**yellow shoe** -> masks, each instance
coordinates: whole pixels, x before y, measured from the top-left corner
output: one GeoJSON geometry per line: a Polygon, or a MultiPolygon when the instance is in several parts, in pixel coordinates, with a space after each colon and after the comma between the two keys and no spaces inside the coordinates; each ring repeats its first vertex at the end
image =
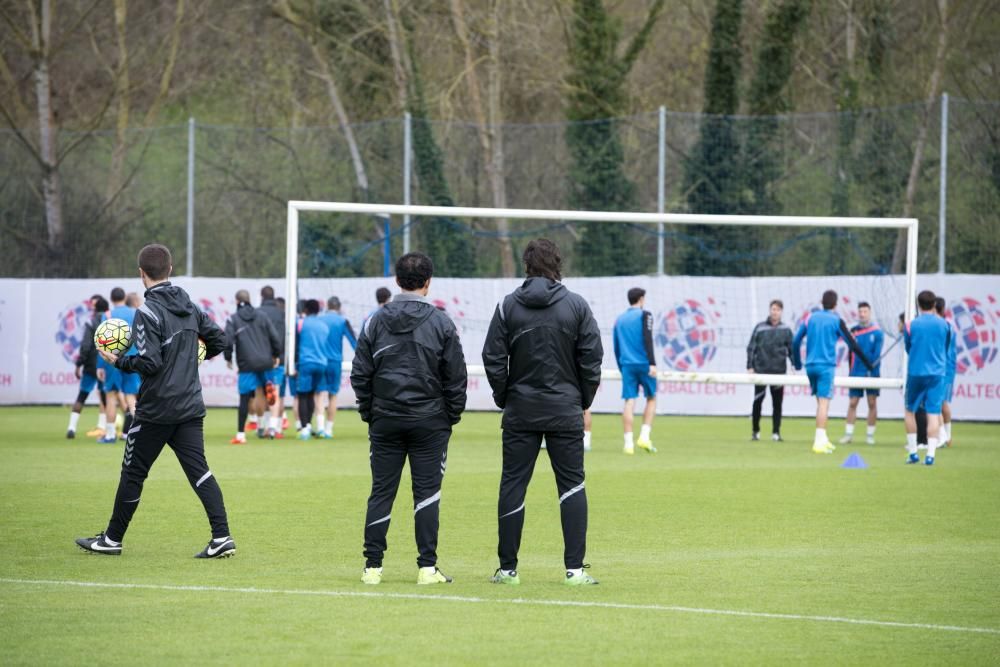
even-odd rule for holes
{"type": "Polygon", "coordinates": [[[86,433],[86,436],[94,438],[103,438],[106,434],[106,430],[101,428],[94,428],[86,433]]]}
{"type": "Polygon", "coordinates": [[[819,454],[832,454],[835,448],[831,443],[828,442],[824,443],[815,443],[812,448],[812,452],[819,454]]]}
{"type": "Polygon", "coordinates": [[[381,584],[383,568],[381,567],[366,567],[363,572],[362,578],[361,579],[362,583],[370,585],[376,585],[381,584]]]}
{"type": "Polygon", "coordinates": [[[452,583],[453,579],[445,575],[435,566],[419,568],[417,585],[425,585],[447,583],[452,583]]]}
{"type": "Polygon", "coordinates": [[[623,453],[627,455],[634,455],[634,447],[626,445],[623,448],[623,453]]]}
{"type": "Polygon", "coordinates": [[[657,449],[652,445],[650,438],[640,436],[636,442],[636,445],[648,453],[656,453],[657,449]]]}

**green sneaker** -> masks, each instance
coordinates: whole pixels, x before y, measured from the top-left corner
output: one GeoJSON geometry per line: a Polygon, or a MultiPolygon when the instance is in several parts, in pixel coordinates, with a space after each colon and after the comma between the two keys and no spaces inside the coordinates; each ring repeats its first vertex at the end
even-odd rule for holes
{"type": "Polygon", "coordinates": [[[377,585],[381,583],[383,570],[383,567],[366,567],[363,572],[362,578],[361,579],[362,583],[370,585],[377,585]]]}
{"type": "Polygon", "coordinates": [[[425,585],[447,583],[452,583],[453,579],[447,576],[435,567],[421,567],[418,571],[417,585],[425,585]]]}
{"type": "MultiPolygon", "coordinates": [[[[567,570],[564,584],[568,586],[573,586],[596,585],[600,583],[585,571],[583,571],[579,574],[575,574],[567,570]]],[[[589,565],[584,565],[582,569],[584,570],[590,567],[589,565]]]]}
{"type": "Polygon", "coordinates": [[[495,584],[520,585],[520,580],[516,570],[512,571],[512,574],[506,574],[503,570],[498,568],[490,581],[495,584]]]}

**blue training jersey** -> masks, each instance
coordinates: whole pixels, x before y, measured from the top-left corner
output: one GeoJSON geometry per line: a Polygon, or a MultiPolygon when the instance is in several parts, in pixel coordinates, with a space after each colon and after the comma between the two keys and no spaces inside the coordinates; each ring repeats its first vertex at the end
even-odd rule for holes
{"type": "Polygon", "coordinates": [[[796,368],[801,368],[800,349],[803,338],[807,339],[806,345],[807,351],[805,365],[810,366],[824,366],[835,367],[837,360],[836,346],[838,340],[843,337],[846,326],[838,315],[834,311],[818,310],[810,313],[800,326],[793,341],[792,350],[796,368]]]}
{"type": "MultiPolygon", "coordinates": [[[[133,335],[134,320],[136,309],[130,307],[123,304],[113,307],[110,313],[110,319],[121,319],[127,322],[129,328],[133,335]]],[[[138,353],[137,349],[134,345],[130,345],[129,349],[126,351],[125,356],[132,356],[138,353]]]]}
{"type": "Polygon", "coordinates": [[[947,360],[951,343],[951,329],[945,320],[932,313],[924,313],[909,323],[904,330],[904,340],[908,358],[908,376],[946,376],[947,360]]]}
{"type": "Polygon", "coordinates": [[[357,340],[349,321],[342,315],[335,311],[328,311],[319,317],[327,326],[329,330],[328,341],[327,361],[328,365],[339,365],[343,359],[343,341],[346,337],[352,348],[356,350],[357,340]]]}
{"type": "Polygon", "coordinates": [[[309,365],[328,366],[329,326],[317,316],[307,316],[302,322],[298,330],[297,362],[299,366],[309,365]]]}
{"type": "Polygon", "coordinates": [[[850,356],[850,375],[858,377],[880,377],[880,362],[884,341],[884,333],[877,324],[872,323],[866,326],[859,324],[851,328],[851,332],[866,358],[872,362],[874,367],[872,371],[868,370],[859,357],[852,352],[850,356]]]}
{"type": "Polygon", "coordinates": [[[613,331],[613,342],[615,357],[619,368],[626,366],[656,366],[655,355],[652,340],[653,318],[651,313],[638,307],[631,307],[622,314],[616,320],[613,331]]]}
{"type": "Polygon", "coordinates": [[[950,333],[950,341],[947,353],[947,361],[946,376],[951,382],[955,378],[957,370],[957,346],[958,332],[953,322],[945,320],[948,324],[950,333]]]}

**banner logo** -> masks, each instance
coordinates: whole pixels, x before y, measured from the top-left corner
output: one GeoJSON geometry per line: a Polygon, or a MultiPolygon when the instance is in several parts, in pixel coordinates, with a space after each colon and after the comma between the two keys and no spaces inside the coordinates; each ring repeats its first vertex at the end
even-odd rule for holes
{"type": "Polygon", "coordinates": [[[688,371],[700,369],[713,359],[718,349],[721,332],[718,322],[721,316],[716,307],[715,299],[709,296],[704,303],[691,299],[685,300],[660,316],[655,339],[656,345],[663,348],[661,359],[671,370],[688,371]]]}
{"type": "Polygon", "coordinates": [[[958,333],[957,342],[957,374],[974,375],[997,358],[997,323],[1000,313],[997,309],[997,300],[993,295],[989,295],[985,304],[974,298],[966,297],[957,302],[951,309],[951,315],[958,333]]]}
{"type": "Polygon", "coordinates": [[[90,318],[90,306],[89,300],[67,306],[58,316],[58,328],[55,335],[55,341],[60,346],[63,357],[68,363],[75,363],[86,325],[90,318]]]}

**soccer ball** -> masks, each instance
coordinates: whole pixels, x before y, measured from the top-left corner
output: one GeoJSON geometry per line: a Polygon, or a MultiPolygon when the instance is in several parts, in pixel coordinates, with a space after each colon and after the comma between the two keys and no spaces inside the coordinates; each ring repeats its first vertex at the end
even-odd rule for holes
{"type": "Polygon", "coordinates": [[[100,349],[115,354],[120,354],[129,348],[131,341],[131,333],[129,325],[124,319],[113,318],[104,321],[98,326],[95,332],[94,339],[95,345],[100,349]]]}
{"type": "Polygon", "coordinates": [[[197,357],[199,366],[205,359],[207,354],[207,348],[205,343],[203,339],[199,337],[198,342],[198,353],[197,357]]]}

